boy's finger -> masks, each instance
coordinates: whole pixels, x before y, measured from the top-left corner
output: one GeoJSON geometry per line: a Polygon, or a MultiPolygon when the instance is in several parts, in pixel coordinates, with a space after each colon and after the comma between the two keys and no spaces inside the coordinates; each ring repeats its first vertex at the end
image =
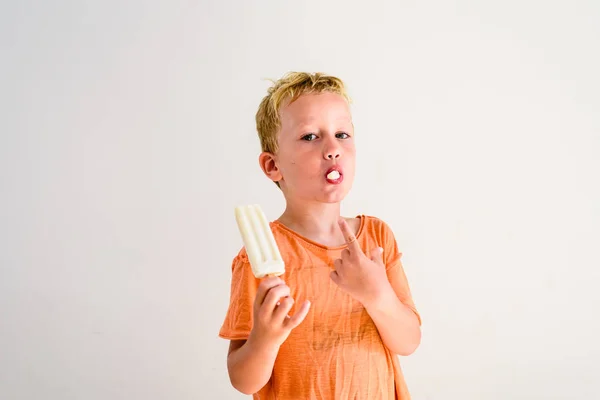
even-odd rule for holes
{"type": "Polygon", "coordinates": [[[336,259],[334,262],[334,269],[335,271],[339,271],[342,267],[343,262],[342,259],[336,259]]]}
{"type": "Polygon", "coordinates": [[[379,247],[377,247],[371,251],[371,260],[372,260],[379,265],[384,265],[383,259],[382,256],[383,252],[383,248],[379,247]]]}
{"type": "Polygon", "coordinates": [[[255,301],[259,306],[262,305],[270,289],[276,286],[285,284],[281,278],[277,277],[268,277],[262,280],[257,289],[255,301]]]}
{"type": "Polygon", "coordinates": [[[347,248],[343,250],[342,251],[340,255],[342,261],[348,261],[352,256],[352,252],[347,248]]]}
{"type": "Polygon", "coordinates": [[[333,271],[330,273],[330,277],[333,282],[337,285],[339,285],[340,278],[338,273],[337,271],[333,271]]]}
{"type": "Polygon", "coordinates": [[[342,217],[338,221],[341,230],[343,234],[349,249],[351,253],[356,254],[360,254],[362,251],[356,240],[356,237],[347,223],[342,217]]]}
{"type": "Polygon", "coordinates": [[[270,313],[274,310],[277,304],[281,299],[290,296],[290,289],[287,285],[283,284],[282,285],[278,285],[274,287],[269,290],[261,307],[262,307],[270,313]]]}
{"type": "Polygon", "coordinates": [[[292,329],[298,326],[305,318],[310,308],[310,301],[306,300],[298,311],[290,318],[286,319],[285,324],[288,327],[292,329]]]}
{"type": "Polygon", "coordinates": [[[294,304],[294,300],[290,297],[286,297],[288,298],[283,299],[279,305],[278,305],[273,314],[273,320],[279,323],[281,323],[284,321],[294,304]]]}

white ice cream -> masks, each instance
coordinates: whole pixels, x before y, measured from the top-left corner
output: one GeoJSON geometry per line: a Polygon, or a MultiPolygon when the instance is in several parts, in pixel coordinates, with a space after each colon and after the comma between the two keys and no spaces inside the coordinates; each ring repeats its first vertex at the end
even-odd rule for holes
{"type": "Polygon", "coordinates": [[[334,180],[336,180],[340,178],[340,174],[339,171],[333,170],[335,171],[331,171],[328,175],[327,173],[327,179],[334,180]]]}
{"type": "Polygon", "coordinates": [[[247,206],[240,206],[235,208],[235,215],[239,230],[242,237],[252,270],[256,278],[262,278],[266,276],[278,276],[284,274],[285,270],[285,266],[267,219],[259,205],[251,205],[247,206]]]}

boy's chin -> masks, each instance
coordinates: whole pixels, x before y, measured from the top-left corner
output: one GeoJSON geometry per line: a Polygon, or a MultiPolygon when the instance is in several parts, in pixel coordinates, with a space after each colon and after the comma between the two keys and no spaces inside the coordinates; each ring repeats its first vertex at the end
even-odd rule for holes
{"type": "Polygon", "coordinates": [[[317,196],[319,200],[320,201],[324,203],[338,203],[344,200],[344,199],[347,195],[349,191],[350,190],[346,190],[344,191],[336,191],[328,193],[323,193],[318,196],[317,196]]]}
{"type": "MultiPolygon", "coordinates": [[[[340,203],[346,197],[346,193],[341,193],[320,193],[306,194],[298,196],[293,196],[299,199],[307,200],[313,202],[332,204],[335,203],[340,203]]],[[[289,195],[285,197],[290,197],[288,192],[289,195]]]]}
{"type": "Polygon", "coordinates": [[[294,197],[301,199],[312,201],[316,201],[322,203],[340,203],[346,197],[350,190],[350,186],[342,187],[338,186],[338,187],[329,186],[324,190],[321,188],[313,188],[312,190],[304,191],[303,193],[297,192],[299,191],[290,192],[288,188],[284,188],[283,190],[286,197],[294,197]]]}

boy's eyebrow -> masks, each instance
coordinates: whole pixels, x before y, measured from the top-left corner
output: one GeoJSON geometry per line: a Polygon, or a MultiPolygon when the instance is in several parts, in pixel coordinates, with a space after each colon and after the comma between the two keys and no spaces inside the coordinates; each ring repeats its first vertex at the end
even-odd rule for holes
{"type": "MultiPolygon", "coordinates": [[[[296,129],[305,128],[313,127],[316,118],[309,118],[304,120],[300,121],[293,125],[296,129]]],[[[345,117],[341,117],[336,120],[338,121],[343,121],[344,123],[348,123],[353,126],[352,118],[345,117]]]]}
{"type": "MultiPolygon", "coordinates": [[[[321,130],[316,127],[312,125],[300,125],[293,129],[296,131],[310,133],[316,133],[314,132],[321,130]]],[[[354,129],[354,125],[350,122],[349,124],[341,125],[337,125],[336,131],[337,130],[348,131],[354,129]]]]}

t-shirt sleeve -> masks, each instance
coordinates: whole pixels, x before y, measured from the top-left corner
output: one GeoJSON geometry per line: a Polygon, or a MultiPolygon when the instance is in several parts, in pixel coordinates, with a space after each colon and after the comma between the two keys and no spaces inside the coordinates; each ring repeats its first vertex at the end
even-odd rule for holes
{"type": "Polygon", "coordinates": [[[387,277],[400,301],[414,312],[418,319],[420,326],[422,322],[420,315],[414,303],[406,274],[401,261],[402,253],[398,250],[398,246],[392,231],[384,222],[383,224],[383,232],[384,252],[383,256],[386,268],[387,277]]]}
{"type": "Polygon", "coordinates": [[[229,305],[224,322],[219,332],[221,338],[232,340],[245,340],[249,337],[253,324],[253,304],[259,282],[254,276],[246,254],[242,250],[234,259],[232,263],[232,273],[230,299],[229,305]]]}

